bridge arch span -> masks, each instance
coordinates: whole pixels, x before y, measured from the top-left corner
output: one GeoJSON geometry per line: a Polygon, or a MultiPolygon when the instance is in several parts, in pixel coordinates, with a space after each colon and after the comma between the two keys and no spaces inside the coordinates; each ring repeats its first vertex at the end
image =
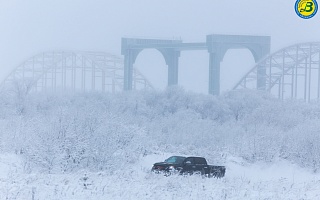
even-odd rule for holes
{"type": "Polygon", "coordinates": [[[226,91],[232,89],[233,86],[249,71],[256,62],[254,57],[250,50],[245,48],[243,49],[229,49],[226,53],[221,63],[221,72],[220,70],[221,76],[221,91],[226,91]]]}
{"type": "MultiPolygon", "coordinates": [[[[50,52],[43,52],[32,57],[22,63],[12,71],[6,79],[1,83],[1,87],[4,88],[13,87],[17,82],[32,91],[51,90],[92,91],[113,92],[122,91],[124,82],[123,77],[123,58],[104,52],[78,52],[56,51],[52,51],[50,52]]],[[[134,69],[133,74],[133,89],[144,89],[153,88],[150,83],[138,70],[134,69]]]]}
{"type": "Polygon", "coordinates": [[[300,43],[283,48],[267,56],[260,61],[235,85],[233,89],[249,88],[254,89],[266,90],[281,99],[290,98],[303,99],[307,101],[320,98],[320,42],[309,42],[305,43],[300,43]],[[265,73],[263,77],[265,84],[265,88],[258,88],[255,84],[257,80],[257,75],[259,67],[262,68],[265,73]]]}
{"type": "Polygon", "coordinates": [[[167,87],[168,71],[168,66],[164,57],[162,53],[157,49],[150,48],[148,49],[144,49],[139,53],[133,66],[133,69],[137,69],[138,70],[148,78],[154,87],[155,88],[159,89],[163,89],[167,87]]]}

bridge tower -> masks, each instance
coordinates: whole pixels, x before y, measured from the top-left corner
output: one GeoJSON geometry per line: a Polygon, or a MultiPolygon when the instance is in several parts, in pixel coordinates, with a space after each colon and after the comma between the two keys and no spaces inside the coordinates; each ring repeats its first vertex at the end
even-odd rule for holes
{"type": "Polygon", "coordinates": [[[122,42],[121,51],[122,55],[124,55],[124,90],[132,90],[133,66],[139,53],[143,50],[149,48],[153,48],[158,50],[163,56],[168,67],[168,86],[174,85],[178,85],[178,62],[180,55],[180,50],[176,48],[176,44],[182,43],[182,40],[170,40],[148,39],[126,38],[122,38],[122,42]]]}
{"type": "MultiPolygon", "coordinates": [[[[230,35],[219,35],[215,34],[207,36],[206,42],[198,43],[184,43],[180,40],[167,40],[149,39],[127,38],[122,38],[122,43],[121,52],[124,57],[124,90],[132,90],[132,77],[133,65],[139,53],[143,50],[149,48],[158,49],[163,56],[168,66],[168,86],[178,84],[178,61],[180,56],[180,52],[186,50],[206,50],[210,53],[209,70],[209,94],[218,95],[220,94],[220,64],[225,54],[229,49],[246,48],[250,50],[254,57],[256,63],[264,57],[270,52],[270,37],[268,36],[230,35]]],[[[257,88],[263,90],[266,88],[266,70],[264,66],[261,66],[258,71],[257,88]]]]}
{"type": "MultiPolygon", "coordinates": [[[[271,38],[268,36],[258,36],[236,35],[218,35],[215,34],[211,35],[207,35],[206,41],[208,49],[210,55],[209,59],[209,93],[215,95],[220,95],[220,64],[222,61],[224,56],[229,49],[233,49],[246,48],[250,50],[254,58],[256,63],[268,54],[270,53],[270,42],[271,38]]],[[[266,69],[262,66],[258,68],[257,79],[257,88],[262,90],[266,90],[266,69]]]]}

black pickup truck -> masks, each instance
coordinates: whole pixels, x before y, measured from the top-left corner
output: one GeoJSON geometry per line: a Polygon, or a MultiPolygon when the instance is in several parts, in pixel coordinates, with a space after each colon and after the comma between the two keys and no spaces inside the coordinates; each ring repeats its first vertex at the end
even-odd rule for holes
{"type": "Polygon", "coordinates": [[[163,162],[155,163],[152,168],[152,171],[156,173],[164,172],[164,174],[168,176],[175,172],[177,172],[181,175],[191,175],[195,173],[201,174],[202,176],[211,177],[221,178],[224,177],[226,169],[224,166],[218,166],[208,165],[206,159],[202,157],[190,157],[176,156],[172,156],[167,159],[163,162]]]}

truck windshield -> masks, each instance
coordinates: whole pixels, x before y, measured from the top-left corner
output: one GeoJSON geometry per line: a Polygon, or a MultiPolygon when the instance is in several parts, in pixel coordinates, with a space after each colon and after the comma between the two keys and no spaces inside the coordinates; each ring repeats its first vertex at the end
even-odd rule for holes
{"type": "Polygon", "coordinates": [[[177,164],[184,162],[182,161],[186,158],[185,157],[177,156],[171,156],[173,157],[169,157],[169,158],[165,160],[165,162],[170,163],[179,163],[177,164]]]}

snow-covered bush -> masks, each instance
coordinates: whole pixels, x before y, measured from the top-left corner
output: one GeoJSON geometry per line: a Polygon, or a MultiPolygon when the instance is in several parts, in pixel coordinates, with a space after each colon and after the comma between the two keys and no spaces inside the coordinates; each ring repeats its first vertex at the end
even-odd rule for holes
{"type": "Polygon", "coordinates": [[[280,101],[261,91],[251,91],[245,90],[229,92],[221,96],[216,96],[190,93],[179,87],[172,87],[163,92],[157,91],[124,92],[115,94],[83,93],[66,93],[56,94],[38,93],[21,96],[11,94],[26,94],[22,92],[5,93],[0,99],[1,141],[0,151],[14,152],[24,155],[26,171],[38,170],[50,173],[62,171],[67,172],[84,169],[93,171],[100,170],[112,171],[134,162],[141,156],[155,152],[162,151],[180,154],[205,156],[215,162],[222,162],[226,155],[240,156],[250,162],[261,161],[271,161],[278,158],[283,158],[300,165],[312,168],[316,170],[320,168],[319,133],[320,105],[315,102],[308,104],[297,101],[280,101]]]}

